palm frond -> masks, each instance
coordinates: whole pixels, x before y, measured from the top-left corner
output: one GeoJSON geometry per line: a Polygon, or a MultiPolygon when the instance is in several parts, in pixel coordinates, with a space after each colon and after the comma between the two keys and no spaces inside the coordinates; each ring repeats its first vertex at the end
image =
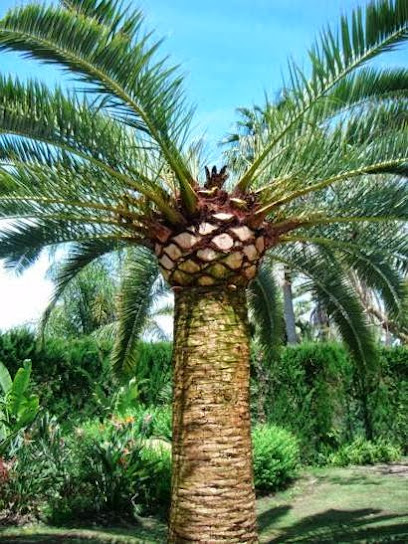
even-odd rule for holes
{"type": "Polygon", "coordinates": [[[268,166],[270,155],[290,132],[297,129],[300,123],[313,123],[313,110],[320,107],[319,103],[357,69],[380,54],[398,47],[408,36],[408,4],[403,0],[378,0],[368,3],[363,14],[362,8],[355,8],[350,17],[342,16],[339,30],[335,34],[330,28],[322,32],[319,39],[309,53],[311,65],[311,74],[309,78],[294,64],[290,65],[289,85],[283,90],[285,108],[275,109],[273,117],[273,128],[259,142],[252,163],[242,176],[238,184],[240,190],[246,190],[260,172],[268,166]]]}
{"type": "Polygon", "coordinates": [[[376,352],[373,336],[364,316],[362,309],[351,287],[346,283],[343,270],[329,250],[320,248],[314,250],[303,244],[290,244],[282,246],[274,250],[272,258],[287,265],[303,274],[310,279],[310,289],[325,308],[328,314],[336,324],[343,340],[354,358],[366,373],[376,365],[376,352]]]}
{"type": "Polygon", "coordinates": [[[288,242],[302,242],[312,249],[313,245],[324,248],[332,252],[338,264],[346,269],[352,270],[366,286],[378,292],[391,316],[398,316],[401,312],[405,295],[404,278],[398,271],[395,260],[403,261],[405,269],[408,265],[408,257],[406,236],[400,235],[398,244],[393,240],[392,231],[391,235],[371,241],[371,247],[366,248],[363,232],[361,237],[359,232],[352,241],[341,241],[340,236],[334,239],[320,237],[292,236],[288,237],[288,242]]]}
{"type": "Polygon", "coordinates": [[[17,221],[2,231],[0,238],[0,259],[4,259],[5,265],[20,273],[36,261],[44,248],[73,242],[78,243],[94,241],[112,243],[120,243],[122,237],[118,233],[101,229],[91,224],[86,230],[83,225],[63,220],[48,219],[41,221],[17,221]]]}
{"type": "Polygon", "coordinates": [[[143,195],[154,202],[173,222],[181,220],[171,203],[174,197],[162,181],[160,175],[163,163],[149,148],[145,142],[138,139],[118,123],[85,100],[65,95],[58,89],[50,91],[42,84],[30,81],[25,83],[10,79],[0,78],[0,161],[7,166],[13,165],[30,164],[52,167],[58,164],[75,171],[82,163],[82,169],[88,167],[110,179],[110,186],[115,188],[117,196],[130,191],[143,195]]]}
{"type": "Polygon", "coordinates": [[[86,83],[85,91],[96,93],[96,104],[121,122],[144,134],[157,149],[176,174],[185,205],[190,212],[195,210],[196,197],[193,187],[194,182],[180,153],[191,118],[191,111],[185,108],[182,87],[182,79],[175,67],[168,67],[163,59],[156,60],[156,52],[161,42],[152,43],[151,36],[142,32],[143,18],[141,12],[134,12],[126,32],[122,32],[126,14],[119,2],[93,2],[87,3],[67,2],[68,9],[45,5],[33,4],[11,10],[0,22],[0,50],[22,51],[29,57],[62,66],[80,81],[86,83]]]}
{"type": "Polygon", "coordinates": [[[387,240],[390,248],[394,247],[393,236],[399,241],[398,233],[408,218],[408,188],[405,180],[397,177],[381,176],[373,176],[373,178],[350,181],[336,187],[328,188],[324,191],[309,194],[307,198],[292,201],[290,205],[274,211],[274,228],[279,229],[297,229],[297,235],[307,237],[322,236],[345,241],[353,240],[358,227],[359,237],[364,236],[366,247],[378,247],[377,242],[381,240],[387,240]]]}
{"type": "Polygon", "coordinates": [[[54,288],[51,300],[43,314],[40,324],[40,333],[43,334],[48,321],[53,310],[69,284],[73,280],[91,263],[103,256],[119,249],[123,246],[114,239],[94,239],[88,241],[71,244],[68,249],[68,255],[60,265],[56,271],[53,278],[54,288]]]}
{"type": "Polygon", "coordinates": [[[282,343],[283,335],[283,321],[282,304],[279,295],[279,289],[270,266],[262,265],[256,277],[249,286],[248,291],[248,305],[255,321],[260,344],[267,359],[273,359],[276,355],[277,350],[282,343]]]}
{"type": "MultiPolygon", "coordinates": [[[[399,130],[391,129],[387,131],[384,126],[374,134],[367,135],[360,141],[351,142],[351,136],[343,129],[330,134],[326,134],[310,139],[310,143],[302,146],[295,158],[288,162],[286,172],[282,172],[280,178],[274,180],[262,193],[263,206],[257,211],[257,215],[267,215],[272,211],[295,200],[340,184],[364,177],[381,174],[396,175],[403,177],[408,177],[408,132],[405,125],[399,130]]],[[[353,137],[356,141],[360,136],[354,133],[353,137]]],[[[359,129],[361,133],[364,129],[364,122],[359,129]]]]}
{"type": "Polygon", "coordinates": [[[157,260],[150,252],[142,248],[138,248],[130,254],[125,265],[119,300],[118,313],[119,327],[112,354],[112,362],[114,374],[120,379],[130,374],[137,363],[137,355],[136,344],[143,330],[152,302],[155,283],[159,273],[157,260]]]}

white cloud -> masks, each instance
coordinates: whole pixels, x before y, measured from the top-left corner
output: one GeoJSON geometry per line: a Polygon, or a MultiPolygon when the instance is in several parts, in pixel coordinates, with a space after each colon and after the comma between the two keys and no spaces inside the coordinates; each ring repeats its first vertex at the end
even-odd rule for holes
{"type": "Polygon", "coordinates": [[[18,276],[4,269],[4,265],[0,264],[0,330],[10,329],[9,328],[26,324],[31,324],[38,320],[45,308],[52,293],[52,283],[44,277],[49,264],[47,257],[43,256],[38,262],[20,276],[18,276]]]}

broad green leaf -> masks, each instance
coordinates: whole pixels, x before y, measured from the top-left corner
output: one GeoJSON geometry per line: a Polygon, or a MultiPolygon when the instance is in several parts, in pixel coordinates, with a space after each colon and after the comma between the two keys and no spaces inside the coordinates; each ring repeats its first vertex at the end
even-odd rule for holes
{"type": "Polygon", "coordinates": [[[11,389],[9,393],[9,400],[8,404],[11,412],[14,416],[17,416],[19,412],[20,406],[24,400],[24,395],[28,387],[30,378],[32,365],[30,360],[24,360],[24,368],[19,368],[15,376],[11,389]]]}
{"type": "Polygon", "coordinates": [[[5,396],[8,393],[11,388],[12,384],[12,380],[10,374],[8,370],[2,362],[0,362],[0,386],[5,396]]]}

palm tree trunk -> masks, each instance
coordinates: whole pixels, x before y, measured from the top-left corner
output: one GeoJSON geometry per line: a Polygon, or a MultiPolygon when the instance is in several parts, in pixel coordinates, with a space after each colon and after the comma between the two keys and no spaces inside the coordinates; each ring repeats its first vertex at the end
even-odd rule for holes
{"type": "Polygon", "coordinates": [[[258,543],[256,527],[255,502],[252,468],[252,452],[250,431],[249,392],[249,333],[245,293],[244,288],[233,291],[194,287],[176,292],[175,319],[173,416],[173,471],[169,539],[169,543],[258,543]]]}
{"type": "Polygon", "coordinates": [[[296,330],[295,316],[293,303],[292,284],[292,276],[290,270],[285,267],[284,270],[283,291],[284,307],[284,317],[287,341],[288,344],[296,344],[298,341],[296,330]]]}

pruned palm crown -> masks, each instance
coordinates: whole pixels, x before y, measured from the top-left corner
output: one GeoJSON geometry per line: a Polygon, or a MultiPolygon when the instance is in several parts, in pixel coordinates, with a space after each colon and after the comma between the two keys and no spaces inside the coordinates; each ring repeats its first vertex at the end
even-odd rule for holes
{"type": "MultiPolygon", "coordinates": [[[[405,42],[408,34],[408,1],[376,1],[341,19],[338,31],[325,30],[309,55],[311,65],[306,75],[294,64],[289,65],[289,76],[278,101],[243,113],[236,134],[230,137],[220,171],[204,169],[203,146],[189,143],[192,112],[186,105],[179,73],[157,57],[157,44],[143,31],[143,15],[115,0],[63,0],[55,7],[35,2],[12,10],[0,21],[0,49],[14,50],[38,60],[62,66],[83,88],[75,94],[47,88],[44,84],[1,77],[0,84],[0,217],[19,219],[1,238],[0,256],[18,268],[35,261],[43,247],[66,243],[73,244],[59,284],[63,285],[95,258],[130,244],[150,247],[158,257],[163,274],[173,286],[243,286],[257,274],[258,263],[267,249],[274,261],[293,266],[313,279],[320,279],[320,270],[330,270],[332,280],[339,271],[331,266],[335,251],[340,266],[357,266],[362,258],[379,282],[373,256],[389,254],[387,264],[406,269],[406,244],[401,243],[400,223],[407,215],[407,189],[402,179],[408,174],[407,102],[408,92],[408,69],[375,67],[367,62],[405,42]]],[[[357,313],[346,287],[339,281],[335,300],[322,288],[344,329],[352,327],[343,316],[357,313]]]]}
{"type": "Polygon", "coordinates": [[[245,284],[256,276],[258,264],[265,251],[277,238],[277,233],[270,223],[256,217],[257,202],[254,194],[228,193],[223,187],[227,177],[225,165],[218,174],[216,166],[210,172],[206,166],[206,182],[203,188],[199,187],[198,183],[194,184],[197,200],[195,213],[186,219],[186,224],[174,229],[173,225],[162,222],[153,222],[151,231],[153,235],[154,249],[159,261],[164,276],[173,286],[183,286],[190,285],[208,286],[225,283],[232,289],[245,284]]]}

